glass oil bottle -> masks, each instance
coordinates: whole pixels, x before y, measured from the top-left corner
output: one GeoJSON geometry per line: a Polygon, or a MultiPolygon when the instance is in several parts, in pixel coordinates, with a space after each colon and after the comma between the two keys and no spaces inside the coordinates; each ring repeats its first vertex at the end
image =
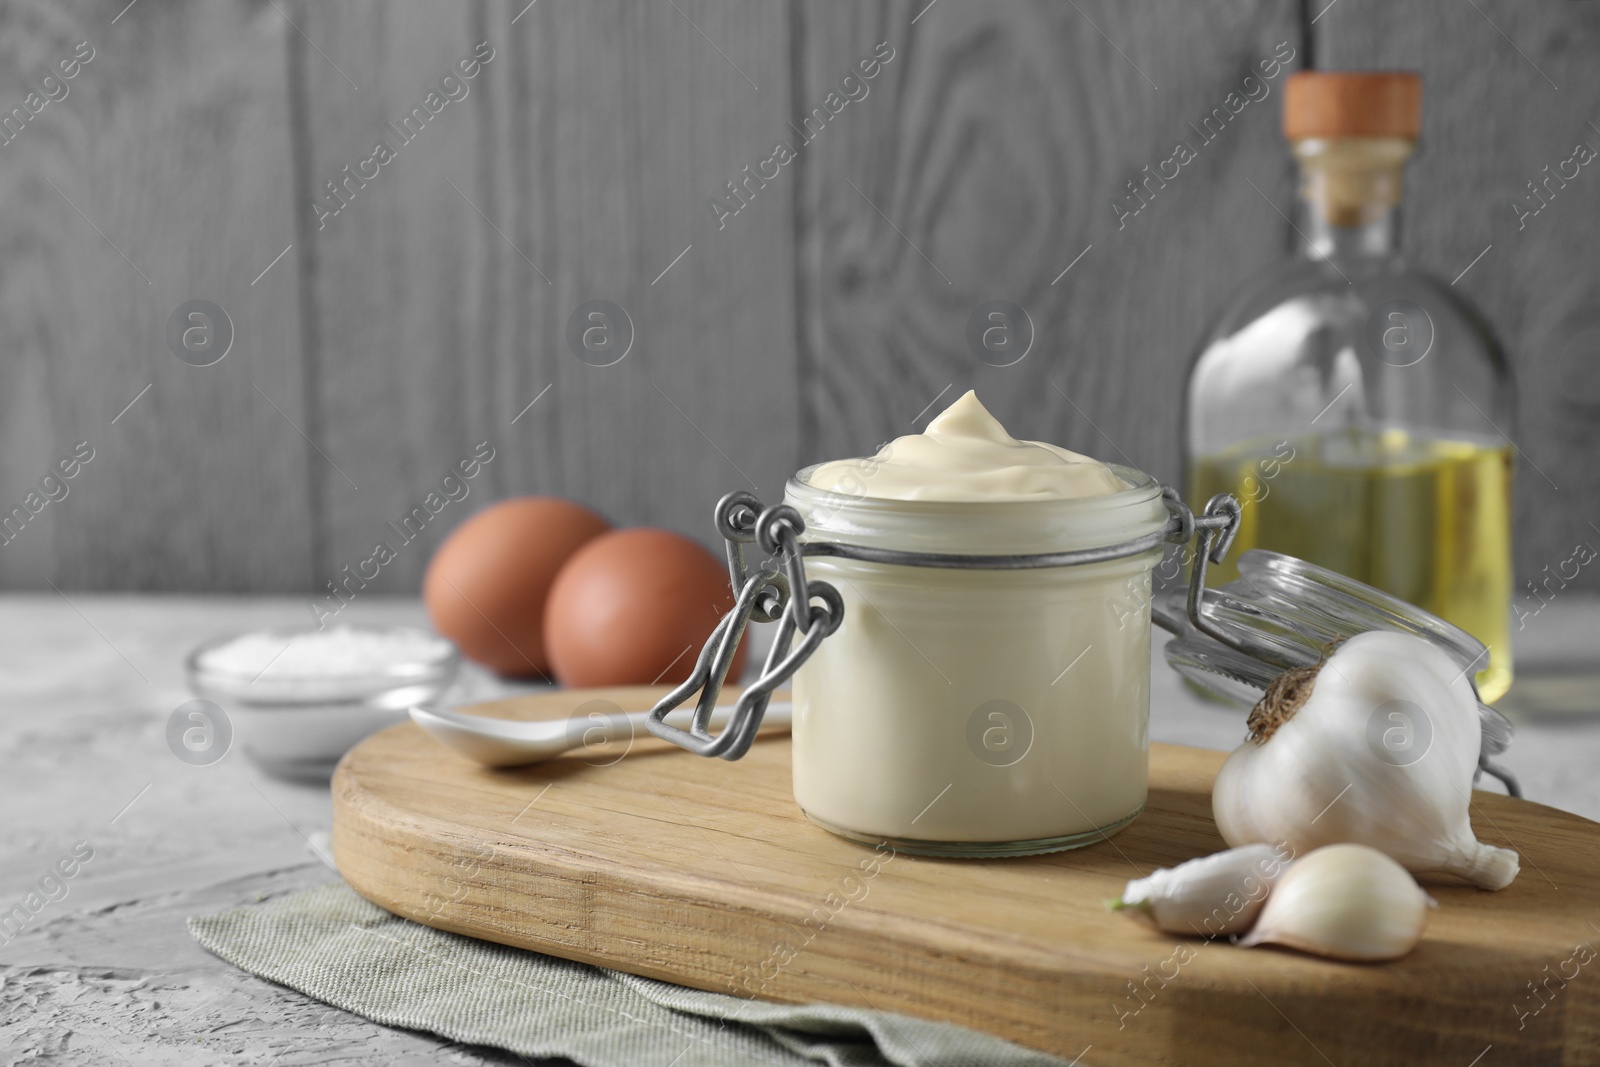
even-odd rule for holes
{"type": "MultiPolygon", "coordinates": [[[[1214,493],[1232,491],[1244,506],[1235,552],[1257,547],[1299,556],[1386,590],[1456,624],[1489,645],[1490,655],[1475,676],[1482,700],[1493,702],[1508,690],[1512,674],[1510,638],[1513,392],[1509,367],[1489,327],[1450,285],[1408,264],[1399,249],[1399,212],[1405,163],[1413,152],[1420,125],[1420,79],[1409,73],[1300,72],[1286,85],[1284,129],[1300,168],[1301,251],[1233,298],[1201,345],[1190,374],[1185,408],[1186,498],[1197,509],[1214,493]]],[[[1238,577],[1232,565],[1215,568],[1212,585],[1238,577]]]]}

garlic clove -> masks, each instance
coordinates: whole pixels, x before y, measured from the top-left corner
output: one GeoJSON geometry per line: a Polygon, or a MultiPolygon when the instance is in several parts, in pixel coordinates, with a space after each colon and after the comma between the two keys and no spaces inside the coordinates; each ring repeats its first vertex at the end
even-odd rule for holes
{"type": "Polygon", "coordinates": [[[1378,850],[1359,844],[1339,844],[1320,848],[1291,863],[1270,893],[1254,927],[1236,943],[1246,947],[1271,943],[1342,961],[1391,961],[1407,954],[1419,942],[1433,902],[1401,864],[1378,850]]]}
{"type": "Polygon", "coordinates": [[[1321,666],[1287,675],[1251,714],[1252,738],[1230,755],[1213,785],[1213,811],[1219,829],[1230,846],[1281,841],[1300,854],[1337,842],[1367,843],[1398,860],[1415,875],[1455,874],[1484,889],[1502,889],[1518,874],[1518,854],[1477,841],[1468,814],[1481,737],[1476,698],[1466,672],[1432,643],[1404,633],[1368,632],[1348,639],[1321,666]]]}
{"type": "Polygon", "coordinates": [[[1113,910],[1135,910],[1149,917],[1159,929],[1167,932],[1212,937],[1234,934],[1252,927],[1274,882],[1287,868],[1293,853],[1267,844],[1254,844],[1187,861],[1172,868],[1164,868],[1128,883],[1119,899],[1108,903],[1113,910]]]}

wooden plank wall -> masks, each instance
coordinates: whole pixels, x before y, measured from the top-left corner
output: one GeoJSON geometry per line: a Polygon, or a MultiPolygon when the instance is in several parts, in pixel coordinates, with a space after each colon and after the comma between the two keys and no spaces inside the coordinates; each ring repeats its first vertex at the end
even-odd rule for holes
{"type": "Polygon", "coordinates": [[[101,3],[25,3],[0,6],[0,110],[8,115],[85,41],[92,57],[0,151],[0,346],[0,498],[7,513],[82,441],[94,456],[13,540],[0,548],[0,583],[12,588],[113,589],[287,589],[309,584],[314,508],[304,486],[306,442],[293,427],[306,425],[295,264],[289,257],[252,288],[251,281],[291,239],[296,212],[284,48],[286,27],[270,6],[195,3],[140,4],[112,24],[119,8],[101,3]],[[233,320],[234,347],[220,363],[202,370],[180,362],[165,346],[166,319],[178,305],[198,297],[221,304],[233,320]]]}
{"type": "Polygon", "coordinates": [[[1166,6],[1158,18],[1145,6],[938,5],[910,26],[919,9],[896,4],[801,8],[801,101],[820,100],[871,42],[887,39],[901,50],[876,94],[838,118],[840,141],[812,149],[801,195],[801,361],[807,420],[801,446],[808,461],[867,451],[887,437],[911,431],[918,414],[946,387],[941,403],[972,387],[1017,436],[1042,439],[1178,479],[1178,424],[1186,361],[1208,317],[1239,280],[1218,264],[1256,265],[1283,253],[1285,223],[1248,183],[1274,181],[1289,168],[1277,131],[1276,94],[1248,107],[1136,216],[1119,221],[1112,205],[1142,168],[1168,158],[1176,141],[1196,139],[1185,123],[1201,119],[1278,47],[1300,48],[1295,8],[1268,0],[1166,6]],[[1034,347],[1013,366],[990,366],[974,356],[964,336],[972,310],[994,298],[1021,305],[1034,325],[1034,347]]]}
{"type": "Polygon", "coordinates": [[[1520,231],[1510,201],[1581,138],[1599,144],[1600,9],[1572,3],[1227,0],[1005,4],[879,0],[470,3],[146,0],[0,6],[0,113],[19,103],[83,40],[95,55],[0,153],[0,501],[8,509],[81,440],[96,450],[70,488],[0,550],[0,588],[311,592],[359,559],[484,440],[496,450],[483,474],[383,571],[374,592],[410,594],[442,533],[493,498],[533,492],[578,496],[622,523],[665,524],[707,539],[709,507],[724,490],[745,485],[772,500],[800,464],[866,450],[917,425],[934,399],[974,386],[1013,429],[1177,478],[1181,380],[1196,338],[1229,292],[1290,246],[1291,171],[1277,131],[1283,74],[1138,215],[1118,222],[1112,202],[1265,59],[1293,53],[1291,64],[1417,67],[1426,76],[1425,149],[1411,172],[1408,245],[1418,260],[1452,276],[1491,244],[1461,283],[1501,329],[1521,374],[1519,565],[1526,578],[1599,536],[1593,434],[1600,419],[1599,179],[1587,170],[1520,231]],[[1036,336],[1026,359],[1006,368],[978,362],[963,339],[973,308],[995,298],[1026,307],[1036,336]],[[166,346],[168,315],[193,298],[218,302],[233,320],[234,348],[213,367],[186,366],[166,346]],[[601,299],[627,310],[633,348],[612,367],[580,362],[565,341],[573,311],[601,299]],[[781,142],[796,152],[734,215],[710,206],[781,142]],[[460,91],[407,140],[390,131],[428,96],[460,91]],[[806,142],[789,126],[830,102],[853,96],[806,142]],[[382,137],[395,157],[332,197],[382,137]],[[470,80],[457,67],[487,48],[470,80]]]}

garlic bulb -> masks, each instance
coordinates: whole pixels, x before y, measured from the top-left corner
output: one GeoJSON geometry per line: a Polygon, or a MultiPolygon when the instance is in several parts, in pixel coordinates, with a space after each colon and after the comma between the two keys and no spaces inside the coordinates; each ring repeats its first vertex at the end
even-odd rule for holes
{"type": "Polygon", "coordinates": [[[1212,937],[1234,934],[1250,928],[1266,900],[1273,882],[1284,873],[1293,854],[1266,844],[1254,844],[1187,861],[1175,867],[1156,870],[1148,876],[1129,882],[1118,900],[1110,902],[1112,910],[1135,909],[1149,916],[1158,928],[1168,932],[1212,937]]]}
{"type": "Polygon", "coordinates": [[[1336,959],[1359,961],[1393,960],[1407,954],[1420,939],[1430,907],[1437,906],[1399,863],[1375,849],[1353,843],[1323,847],[1293,862],[1274,887],[1253,929],[1238,941],[1239,945],[1277,944],[1336,959]]]}
{"type": "Polygon", "coordinates": [[[1230,845],[1285,843],[1299,855],[1333,843],[1352,842],[1374,846],[1417,875],[1448,873],[1461,876],[1480,888],[1499,889],[1510,883],[1519,869],[1518,853],[1477,841],[1469,820],[1470,794],[1481,741],[1477,702],[1466,672],[1430,642],[1410,635],[1374,631],[1351,637],[1315,668],[1285,672],[1250,715],[1251,738],[1228,758],[1213,785],[1213,812],[1221,834],[1230,845]]]}

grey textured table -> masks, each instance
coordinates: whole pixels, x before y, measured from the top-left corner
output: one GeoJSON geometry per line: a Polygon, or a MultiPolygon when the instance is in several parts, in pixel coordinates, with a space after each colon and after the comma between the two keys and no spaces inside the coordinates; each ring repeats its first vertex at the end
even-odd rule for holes
{"type": "MultiPolygon", "coordinates": [[[[185,917],[318,884],[332,877],[309,844],[329,823],[328,790],[266,778],[234,751],[210,768],[184,765],[167,750],[164,728],[170,712],[187,698],[180,661],[187,649],[218,632],[308,622],[302,601],[77,596],[5,597],[0,615],[0,668],[8,687],[0,712],[0,911],[20,902],[52,865],[80,840],[92,844],[94,856],[0,953],[0,1064],[228,1063],[245,1065],[498,1063],[524,1060],[375,1025],[235,970],[197,947],[186,932],[185,917]]],[[[1591,772],[1600,752],[1600,602],[1571,598],[1550,604],[1518,635],[1519,681],[1506,703],[1520,730],[1506,764],[1519,775],[1530,798],[1600,819],[1600,777],[1591,772]]],[[[1226,749],[1243,737],[1241,713],[1203,703],[1186,693],[1157,657],[1152,676],[1152,738],[1226,749]]],[[[348,622],[421,622],[417,602],[367,600],[347,609],[348,622]]],[[[493,695],[499,684],[476,672],[464,680],[462,698],[493,695]]]]}

